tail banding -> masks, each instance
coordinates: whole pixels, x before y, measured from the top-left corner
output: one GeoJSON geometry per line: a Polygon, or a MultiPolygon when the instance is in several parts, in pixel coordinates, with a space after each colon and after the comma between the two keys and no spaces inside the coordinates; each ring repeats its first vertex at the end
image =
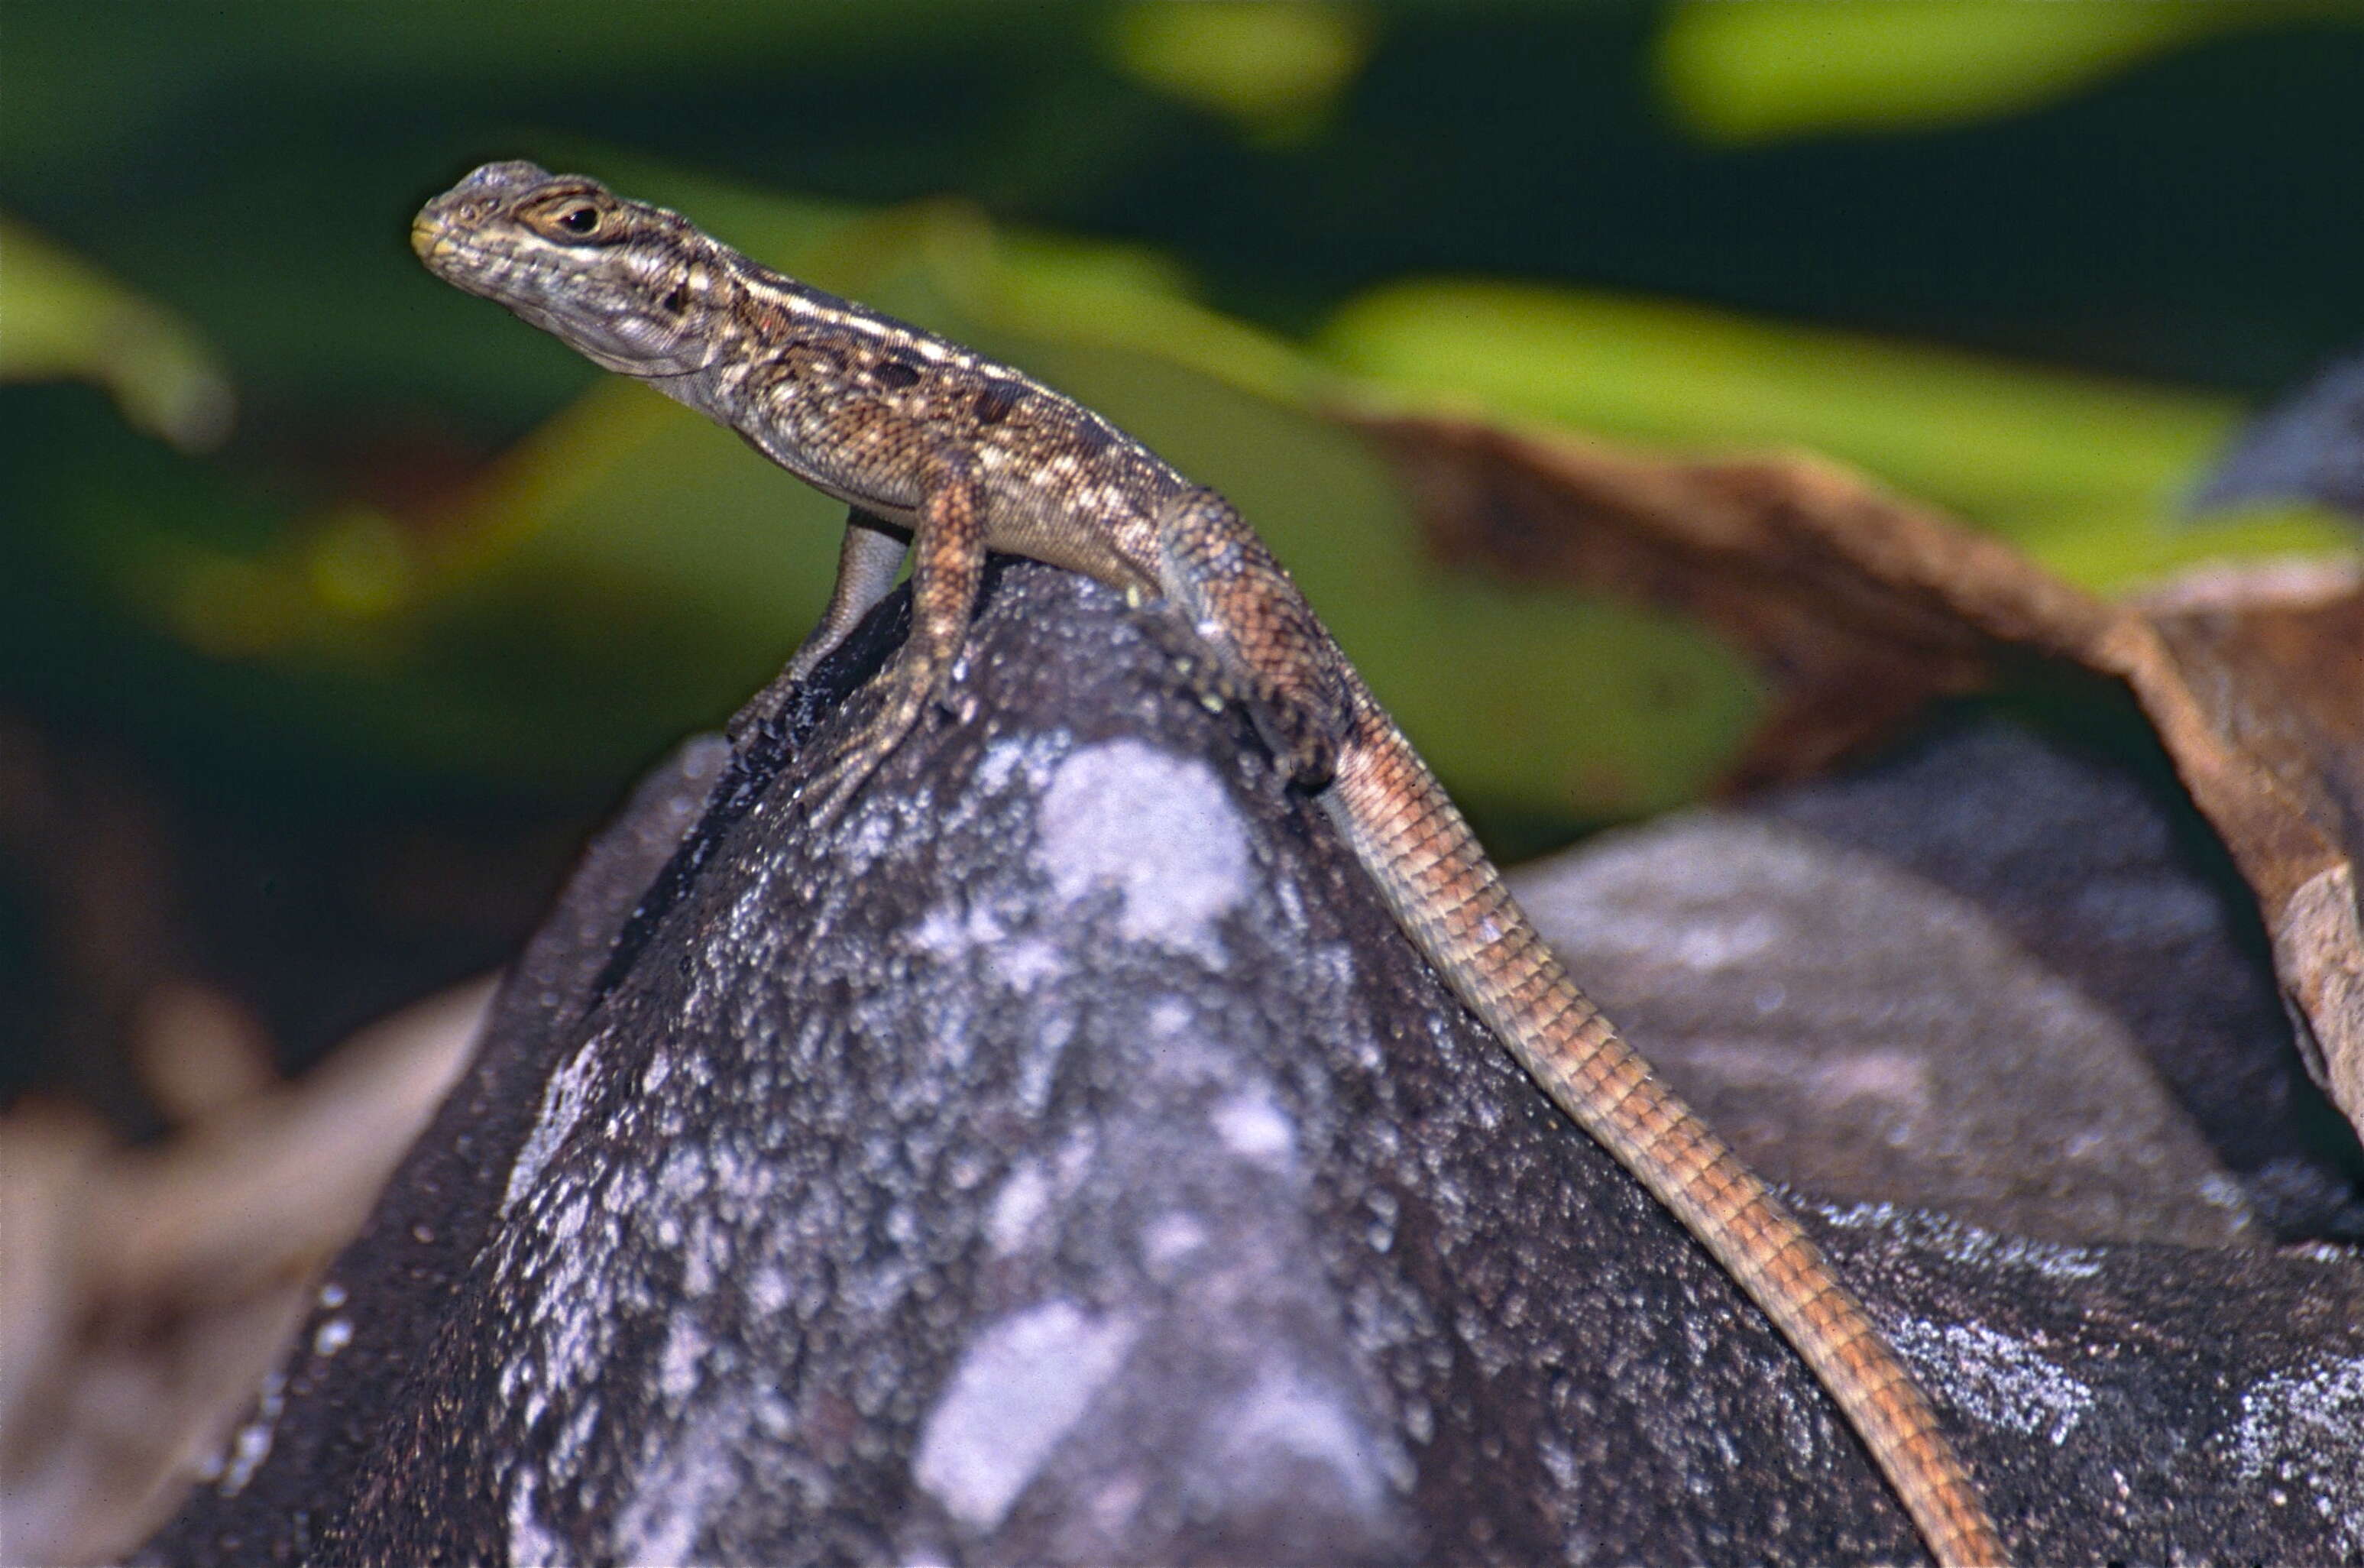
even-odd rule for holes
{"type": "Polygon", "coordinates": [[[1511,896],[1444,790],[1358,680],[1353,737],[1321,802],[1419,948],[1556,1104],[1634,1174],[1716,1259],[1774,1324],[1839,1406],[1944,1568],[1982,1568],[2008,1562],[1998,1533],[1926,1399],[1855,1296],[1772,1193],[1622,1037],[1569,976],[1511,896]]]}

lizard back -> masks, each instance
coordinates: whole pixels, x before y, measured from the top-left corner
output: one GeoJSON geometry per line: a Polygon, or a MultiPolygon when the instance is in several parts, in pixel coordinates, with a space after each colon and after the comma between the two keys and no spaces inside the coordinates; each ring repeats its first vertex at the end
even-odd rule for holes
{"type": "Polygon", "coordinates": [[[832,767],[813,812],[825,821],[912,727],[950,680],[987,548],[1031,555],[1178,607],[1295,781],[1311,794],[1376,884],[1404,933],[1549,1096],[1643,1182],[1764,1311],[1841,1408],[1942,1564],[2002,1563],[2002,1540],[1927,1400],[1857,1298],[1769,1190],[1624,1040],[1574,981],[1524,914],[1438,781],[1321,628],[1286,572],[1236,512],[1093,412],[1009,366],[758,266],[666,210],[620,199],[594,181],[510,162],[485,166],[419,214],[412,242],[432,271],[559,336],[604,366],[637,377],[730,426],[780,466],[853,506],[837,585],[822,623],[789,668],[808,670],[891,586],[907,531],[913,562],[911,634],[878,680],[889,694],[877,726],[832,767]]]}

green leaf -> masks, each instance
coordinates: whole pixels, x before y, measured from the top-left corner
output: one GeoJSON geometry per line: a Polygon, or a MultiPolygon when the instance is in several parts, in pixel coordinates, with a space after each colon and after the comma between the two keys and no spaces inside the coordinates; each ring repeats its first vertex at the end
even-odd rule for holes
{"type": "Polygon", "coordinates": [[[1326,0],[1135,0],[1114,13],[1110,37],[1111,56],[1118,68],[1147,86],[1225,117],[1263,140],[1291,140],[1317,127],[1362,66],[1370,50],[1372,28],[1366,9],[1326,0]]]}
{"type": "Polygon", "coordinates": [[[1947,125],[2020,111],[2056,100],[2135,63],[2225,30],[2338,14],[2334,7],[2307,0],[1688,0],[1670,8],[1659,40],[1657,64],[1661,91],[1692,129],[1710,140],[1742,144],[1838,129],[1901,130],[1947,125]]]}
{"type": "Polygon", "coordinates": [[[1755,320],[1693,306],[1502,284],[1442,282],[1385,287],[1347,305],[1321,336],[1326,353],[1379,394],[1413,407],[1472,412],[1717,453],[1801,446],[1856,464],[1905,492],[1948,507],[2007,537],[2073,581],[2102,588],[2147,577],[2205,553],[2340,549],[2345,542],[2334,522],[2289,514],[2230,528],[2196,546],[2175,521],[2178,499],[2228,440],[2241,410],[2230,398],[2024,366],[1966,353],[1755,320]]]}
{"type": "Polygon", "coordinates": [[[143,299],[95,268],[18,223],[0,217],[0,381],[83,380],[106,388],[129,423],[190,452],[210,448],[228,435],[234,400],[229,376],[199,337],[171,313],[143,299]]]}

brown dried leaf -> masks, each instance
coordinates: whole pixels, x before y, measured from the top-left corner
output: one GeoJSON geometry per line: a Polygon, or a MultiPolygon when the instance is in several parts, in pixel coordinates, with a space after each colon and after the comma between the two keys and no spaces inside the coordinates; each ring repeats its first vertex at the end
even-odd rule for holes
{"type": "Polygon", "coordinates": [[[1780,700],[1734,770],[1734,783],[1756,784],[1810,772],[1882,733],[1935,697],[1986,689],[2017,661],[2059,659],[2125,685],[2149,721],[2196,806],[2219,833],[2255,895],[2272,942],[2277,974],[2314,1072],[2352,1124],[2364,1132],[2364,937],[2354,868],[2364,850],[2364,587],[2352,573],[2211,578],[2140,602],[2111,604],[2054,577],[2013,549],[1832,463],[1799,455],[1694,462],[1641,456],[1583,439],[1527,435],[1446,418],[1359,418],[1402,474],[1442,556],[1528,580],[1555,577],[1683,609],[1728,637],[1764,667],[1780,700]]]}
{"type": "Polygon", "coordinates": [[[2309,1066],[2354,1124],[2364,1126],[2364,920],[2360,922],[2357,867],[2364,856],[2364,570],[2321,566],[2213,571],[2184,578],[2130,605],[2154,633],[2160,656],[2131,680],[2199,804],[2223,834],[2258,897],[2274,942],[2276,969],[2300,1030],[2309,1066]]]}
{"type": "MultiPolygon", "coordinates": [[[[217,1103],[155,1147],[124,1148],[91,1113],[32,1102],[0,1117],[0,1509],[8,1518],[8,1562],[113,1562],[168,1516],[205,1456],[221,1450],[228,1432],[306,1316],[313,1276],[360,1226],[385,1182],[465,1062],[491,990],[480,981],[431,997],[363,1030],[307,1076],[217,1103]]],[[[160,1008],[151,1026],[213,1032],[223,1025],[206,1005],[160,1008]]],[[[173,1039],[151,1041],[151,1054],[171,1055],[173,1039]]]]}

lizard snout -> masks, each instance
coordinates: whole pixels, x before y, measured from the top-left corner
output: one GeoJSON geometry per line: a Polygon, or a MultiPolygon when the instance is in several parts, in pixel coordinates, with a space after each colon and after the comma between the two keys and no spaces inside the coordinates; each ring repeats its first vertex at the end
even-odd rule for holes
{"type": "Polygon", "coordinates": [[[410,246],[423,262],[431,264],[453,246],[445,221],[430,208],[423,211],[414,218],[410,231],[410,246]]]}

